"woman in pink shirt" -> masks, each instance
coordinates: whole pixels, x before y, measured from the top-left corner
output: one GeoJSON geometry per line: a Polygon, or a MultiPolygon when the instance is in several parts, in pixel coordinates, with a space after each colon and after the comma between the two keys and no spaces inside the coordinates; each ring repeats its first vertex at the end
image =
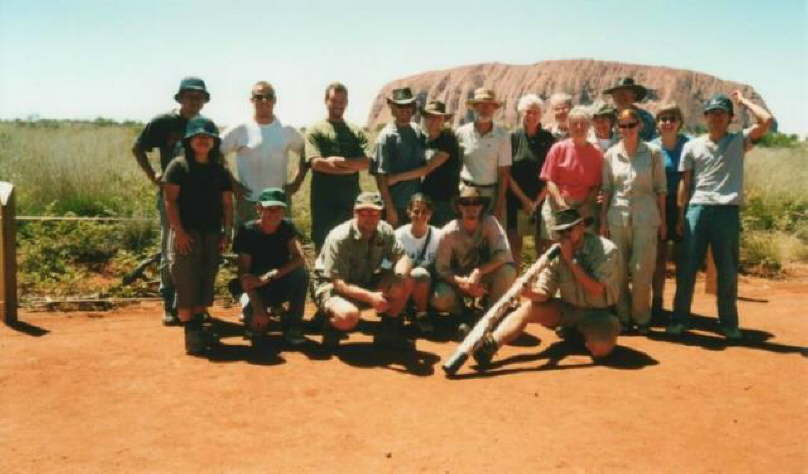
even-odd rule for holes
{"type": "MultiPolygon", "coordinates": [[[[583,106],[577,106],[569,113],[568,120],[569,138],[555,143],[549,151],[540,175],[541,179],[547,182],[548,197],[542,208],[542,217],[545,223],[542,227],[542,239],[557,240],[558,236],[546,230],[554,227],[553,216],[558,210],[575,207],[583,217],[597,218],[596,199],[600,187],[603,156],[600,150],[587,140],[592,115],[583,106]]],[[[593,225],[591,229],[598,228],[593,225]]]]}

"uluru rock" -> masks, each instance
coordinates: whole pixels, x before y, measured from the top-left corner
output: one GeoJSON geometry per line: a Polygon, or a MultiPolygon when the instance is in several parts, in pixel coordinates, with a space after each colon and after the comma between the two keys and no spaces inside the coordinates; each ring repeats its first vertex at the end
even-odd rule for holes
{"type": "MultiPolygon", "coordinates": [[[[685,127],[692,128],[701,124],[702,103],[713,94],[718,92],[729,93],[736,89],[755,102],[766,106],[761,97],[750,85],[727,81],[703,73],[666,67],[641,65],[583,59],[579,60],[556,60],[539,62],[531,65],[514,65],[491,63],[464,66],[443,70],[426,72],[395,80],[385,85],[377,95],[369,113],[367,125],[372,131],[392,120],[385,98],[389,96],[392,89],[407,86],[411,87],[421,106],[428,100],[438,99],[446,103],[448,111],[455,114],[453,120],[456,125],[470,120],[471,116],[465,102],[477,87],[493,88],[503,103],[494,120],[508,127],[517,127],[517,102],[522,95],[533,92],[546,100],[555,92],[569,92],[576,104],[588,105],[610,100],[602,91],[617,83],[620,78],[629,77],[652,90],[649,96],[639,105],[654,114],[660,104],[675,101],[680,105],[685,116],[685,127]]],[[[736,110],[735,124],[746,127],[751,122],[746,110],[736,110]]],[[[553,120],[548,106],[541,122],[547,127],[553,120]]]]}

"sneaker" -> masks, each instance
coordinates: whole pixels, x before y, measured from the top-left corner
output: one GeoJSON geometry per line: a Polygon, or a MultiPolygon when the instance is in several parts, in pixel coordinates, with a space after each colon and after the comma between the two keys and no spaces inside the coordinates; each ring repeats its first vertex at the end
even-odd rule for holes
{"type": "Polygon", "coordinates": [[[741,331],[740,331],[738,327],[734,327],[720,326],[720,331],[729,342],[738,342],[743,339],[743,335],[741,331]]]}
{"type": "Polygon", "coordinates": [[[294,347],[299,347],[307,343],[308,339],[305,337],[301,328],[296,326],[294,326],[286,329],[283,333],[283,339],[289,346],[294,347]]]}
{"type": "Polygon", "coordinates": [[[498,349],[498,346],[491,333],[486,333],[478,346],[474,351],[472,355],[476,362],[479,369],[484,370],[489,367],[494,356],[498,349]]]}
{"type": "Polygon", "coordinates": [[[180,326],[181,322],[177,316],[173,311],[165,311],[162,322],[163,326],[180,326]]]}
{"type": "Polygon", "coordinates": [[[665,335],[676,337],[682,336],[686,329],[685,325],[681,323],[672,323],[668,325],[665,331],[665,335]]]}

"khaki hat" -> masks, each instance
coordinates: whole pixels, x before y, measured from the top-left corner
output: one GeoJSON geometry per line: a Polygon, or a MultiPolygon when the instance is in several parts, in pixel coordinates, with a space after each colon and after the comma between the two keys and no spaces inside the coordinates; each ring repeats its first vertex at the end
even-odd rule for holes
{"type": "Polygon", "coordinates": [[[586,225],[590,225],[593,220],[591,217],[583,218],[577,209],[571,208],[557,211],[554,215],[555,224],[551,228],[551,230],[556,232],[568,229],[582,222],[586,225]]]}
{"type": "Polygon", "coordinates": [[[381,195],[377,192],[366,191],[359,194],[356,199],[353,209],[356,210],[363,209],[367,209],[382,210],[384,207],[384,203],[381,197],[381,195]]]}
{"type": "Polygon", "coordinates": [[[405,88],[393,89],[392,96],[386,99],[388,104],[402,105],[407,105],[414,104],[416,100],[410,88],[408,87],[403,87],[405,88]]]}
{"type": "Polygon", "coordinates": [[[475,90],[472,98],[467,100],[467,105],[470,106],[480,103],[494,103],[498,107],[502,106],[502,102],[497,100],[494,90],[485,88],[479,88],[475,90]]]}
{"type": "Polygon", "coordinates": [[[454,115],[450,113],[446,113],[446,105],[442,102],[437,100],[433,100],[428,102],[425,106],[420,109],[421,115],[441,116],[445,118],[450,118],[454,115]]]}

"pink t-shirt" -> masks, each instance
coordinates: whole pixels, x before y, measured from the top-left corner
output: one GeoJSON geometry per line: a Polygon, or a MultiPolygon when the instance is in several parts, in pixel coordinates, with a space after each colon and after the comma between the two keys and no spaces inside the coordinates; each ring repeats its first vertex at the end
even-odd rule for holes
{"type": "Polygon", "coordinates": [[[600,185],[602,178],[602,170],[603,154],[589,142],[576,148],[571,138],[553,144],[548,153],[540,175],[541,180],[554,182],[558,187],[562,196],[577,201],[583,201],[591,189],[600,185]]]}

